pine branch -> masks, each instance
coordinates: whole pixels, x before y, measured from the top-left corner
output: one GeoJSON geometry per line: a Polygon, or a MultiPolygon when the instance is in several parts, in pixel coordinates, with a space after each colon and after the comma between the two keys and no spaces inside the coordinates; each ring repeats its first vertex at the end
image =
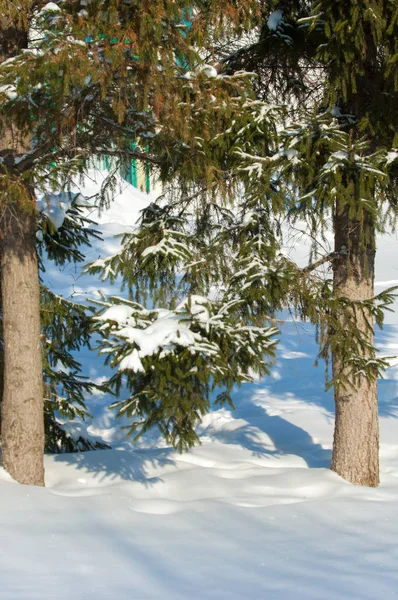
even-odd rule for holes
{"type": "MultiPolygon", "coordinates": [[[[159,165],[163,163],[163,161],[147,154],[136,150],[114,150],[105,148],[103,149],[99,148],[95,148],[94,153],[99,155],[118,156],[127,156],[139,160],[145,161],[155,165],[159,165]]],[[[92,154],[92,151],[89,152],[92,154]]]]}
{"type": "Polygon", "coordinates": [[[14,168],[20,173],[30,170],[36,161],[44,156],[48,151],[51,147],[51,141],[49,140],[37,147],[34,147],[31,151],[20,157],[14,157],[14,168]]]}
{"type": "Polygon", "coordinates": [[[109,125],[114,129],[116,129],[132,135],[136,137],[136,130],[118,123],[113,120],[106,117],[98,113],[92,113],[92,115],[105,123],[109,125]]]}
{"type": "MultiPolygon", "coordinates": [[[[51,153],[50,155],[53,160],[60,158],[73,158],[77,156],[87,156],[91,158],[95,155],[100,156],[104,155],[120,157],[125,156],[135,159],[148,162],[155,165],[160,165],[163,161],[138,150],[119,149],[117,150],[109,148],[103,148],[97,147],[89,148],[73,147],[75,148],[68,147],[70,148],[63,148],[51,153]]],[[[41,157],[44,158],[45,154],[41,157]]]]}
{"type": "Polygon", "coordinates": [[[313,271],[324,264],[332,261],[343,254],[342,252],[338,252],[334,251],[322,257],[313,263],[302,269],[303,274],[304,273],[308,273],[313,271]]]}

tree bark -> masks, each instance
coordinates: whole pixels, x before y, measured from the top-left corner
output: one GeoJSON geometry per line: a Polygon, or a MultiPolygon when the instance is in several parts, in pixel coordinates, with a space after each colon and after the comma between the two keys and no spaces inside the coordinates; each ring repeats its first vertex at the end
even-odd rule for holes
{"type": "Polygon", "coordinates": [[[0,442],[1,440],[1,410],[3,394],[4,386],[4,357],[3,324],[3,308],[2,303],[1,280],[1,258],[2,254],[1,239],[0,240],[0,442]]]}
{"type": "Polygon", "coordinates": [[[5,208],[2,248],[1,265],[3,312],[4,359],[4,385],[2,405],[1,431],[2,447],[2,464],[11,476],[19,483],[44,486],[44,431],[42,365],[40,315],[40,298],[36,244],[36,220],[33,208],[29,211],[17,203],[13,203],[5,208]]]}
{"type": "MultiPolygon", "coordinates": [[[[379,484],[379,437],[377,380],[372,381],[363,376],[354,380],[347,365],[343,361],[337,350],[332,355],[333,378],[344,375],[349,379],[346,389],[339,385],[335,385],[334,394],[336,409],[333,451],[331,469],[353,484],[375,487],[379,484]]],[[[366,213],[362,221],[349,218],[348,206],[342,210],[338,206],[334,220],[335,242],[335,251],[340,254],[333,264],[334,290],[337,297],[343,296],[355,302],[374,297],[375,231],[372,217],[366,213]]],[[[371,328],[362,314],[350,311],[350,318],[356,318],[356,324],[371,345],[374,345],[373,319],[370,315],[366,315],[371,328]]],[[[373,358],[371,354],[364,358],[373,358]]]]}
{"type": "MultiPolygon", "coordinates": [[[[0,267],[3,327],[3,393],[1,411],[2,464],[15,480],[25,484],[44,485],[44,429],[39,277],[36,250],[36,212],[25,197],[20,203],[7,197],[7,189],[3,187],[0,191],[2,225],[0,267]]],[[[28,48],[29,24],[35,4],[26,7],[21,3],[14,3],[6,13],[0,15],[0,63],[20,53],[21,49],[28,48]],[[20,20],[21,12],[26,16],[26,20],[20,20]]],[[[19,130],[17,123],[9,123],[2,131],[0,146],[3,168],[14,170],[15,158],[31,148],[30,136],[19,130]]],[[[33,195],[28,193],[27,198],[33,201],[33,195]]]]}

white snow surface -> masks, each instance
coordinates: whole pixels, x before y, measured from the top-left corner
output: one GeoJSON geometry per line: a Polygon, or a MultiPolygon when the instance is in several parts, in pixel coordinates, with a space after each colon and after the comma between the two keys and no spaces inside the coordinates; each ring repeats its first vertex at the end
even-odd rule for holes
{"type": "MultiPolygon", "coordinates": [[[[398,596],[398,365],[390,367],[380,384],[381,458],[381,485],[375,490],[350,485],[329,470],[334,417],[332,395],[323,391],[323,367],[314,368],[316,349],[313,327],[294,321],[287,315],[272,376],[234,391],[235,412],[223,407],[206,416],[200,429],[202,445],[181,456],[162,442],[154,431],[137,444],[128,439],[107,407],[111,400],[98,392],[86,400],[94,419],[86,423],[72,423],[69,430],[89,435],[113,445],[111,450],[45,457],[46,489],[18,485],[0,468],[0,598],[6,600],[64,600],[72,598],[90,600],[381,600],[398,596]]],[[[98,217],[106,239],[91,250],[88,261],[116,252],[120,243],[112,234],[132,229],[138,213],[150,199],[126,184],[110,209],[98,217]]],[[[54,290],[80,299],[100,288],[107,294],[121,292],[70,266],[60,271],[48,264],[47,276],[54,290]]],[[[395,234],[378,238],[377,291],[398,280],[397,238],[395,234]]],[[[377,335],[378,346],[384,355],[398,354],[398,316],[390,313],[384,330],[377,335]]],[[[110,372],[94,352],[81,352],[87,374],[99,383],[110,372]]],[[[287,249],[304,265],[310,251],[298,235],[287,249]]],[[[82,191],[89,197],[95,186],[91,184],[82,191]]],[[[123,321],[127,314],[114,315],[123,321]]]]}

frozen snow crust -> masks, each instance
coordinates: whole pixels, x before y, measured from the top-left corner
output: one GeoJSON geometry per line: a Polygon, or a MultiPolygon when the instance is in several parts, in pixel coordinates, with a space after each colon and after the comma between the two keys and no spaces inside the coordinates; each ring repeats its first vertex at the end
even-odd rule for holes
{"type": "MultiPolygon", "coordinates": [[[[333,427],[333,396],[323,393],[323,369],[313,367],[316,351],[313,328],[287,319],[282,332],[277,362],[271,377],[235,391],[236,411],[216,410],[206,417],[200,429],[202,445],[181,456],[161,443],[155,431],[135,445],[125,435],[107,407],[111,400],[98,392],[87,400],[93,421],[68,424],[71,431],[87,433],[112,445],[112,450],[46,457],[46,490],[17,485],[0,469],[0,600],[64,600],[72,598],[95,600],[382,600],[398,596],[398,365],[390,367],[380,385],[381,445],[381,486],[375,490],[350,485],[329,470],[333,427]]],[[[119,242],[112,234],[132,229],[138,212],[148,201],[148,197],[126,185],[111,208],[98,217],[106,240],[89,251],[88,262],[117,251],[119,242]]],[[[47,274],[54,291],[83,300],[100,286],[106,295],[120,292],[70,267],[60,272],[49,264],[47,274]]],[[[397,240],[395,235],[378,239],[378,291],[398,279],[397,240]]],[[[385,355],[398,354],[398,317],[392,313],[376,344],[385,355]]],[[[88,374],[99,382],[107,373],[101,358],[85,350],[82,357],[88,374]]],[[[306,261],[307,248],[302,244],[295,247],[296,260],[306,261]]],[[[94,183],[80,191],[90,197],[94,183]]]]}

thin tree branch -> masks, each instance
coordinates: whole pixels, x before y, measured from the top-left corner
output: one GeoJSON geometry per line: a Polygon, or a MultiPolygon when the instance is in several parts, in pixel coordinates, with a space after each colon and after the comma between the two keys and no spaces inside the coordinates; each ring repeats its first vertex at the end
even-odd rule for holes
{"type": "Polygon", "coordinates": [[[332,261],[343,254],[342,252],[338,252],[334,251],[325,256],[322,257],[313,263],[302,269],[303,274],[304,273],[308,273],[313,271],[324,264],[332,261]]]}

